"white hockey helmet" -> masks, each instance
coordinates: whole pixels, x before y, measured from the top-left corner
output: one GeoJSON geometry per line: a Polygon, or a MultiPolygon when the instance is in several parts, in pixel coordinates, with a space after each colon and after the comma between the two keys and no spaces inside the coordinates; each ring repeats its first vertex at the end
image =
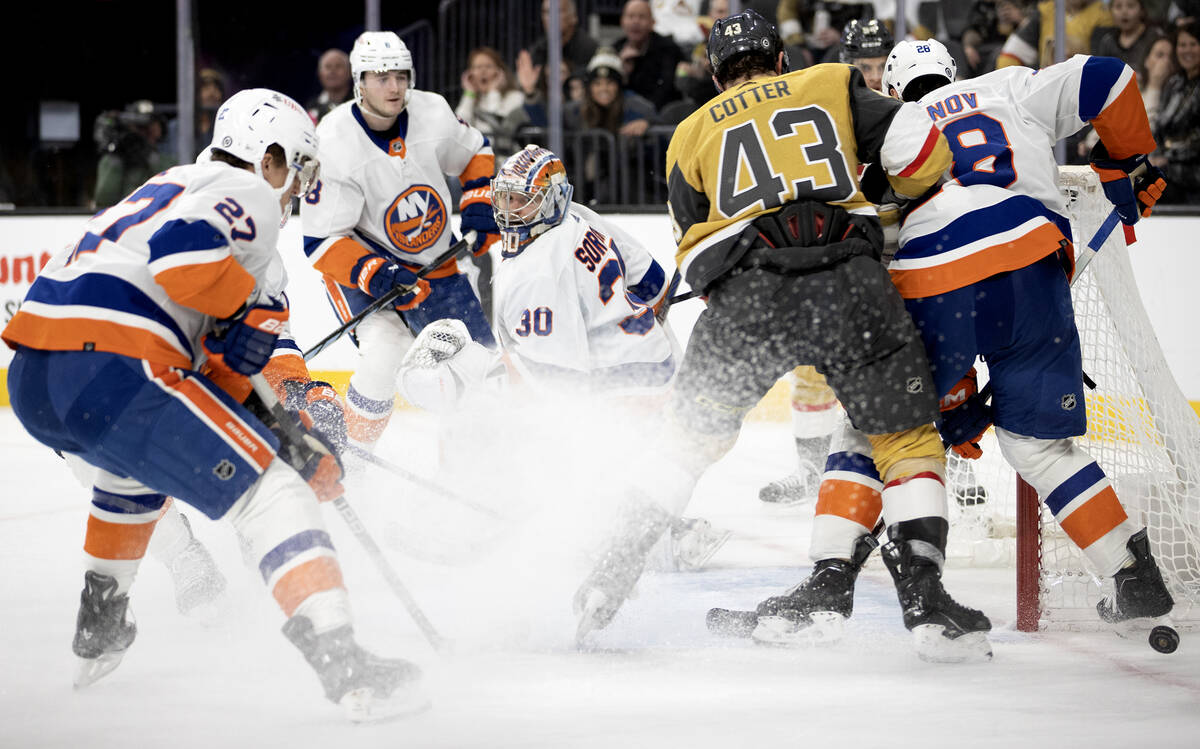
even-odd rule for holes
{"type": "Polygon", "coordinates": [[[354,94],[356,103],[362,106],[362,74],[369,71],[378,72],[395,70],[408,72],[408,86],[405,96],[405,106],[409,101],[414,81],[414,72],[412,55],[398,35],[389,31],[365,31],[357,38],[349,55],[351,70],[354,82],[354,94]]]}
{"type": "Polygon", "coordinates": [[[551,150],[530,143],[505,161],[492,182],[492,201],[495,220],[501,232],[503,253],[507,255],[515,254],[521,245],[563,221],[568,212],[573,190],[562,162],[551,150]]]}
{"type": "Polygon", "coordinates": [[[928,75],[937,75],[945,78],[947,84],[954,81],[956,76],[956,62],[945,46],[935,39],[921,41],[903,40],[897,43],[888,56],[885,66],[882,81],[884,93],[901,98],[906,87],[915,79],[928,75]]]}
{"type": "MultiPolygon", "coordinates": [[[[243,90],[233,95],[220,106],[215,119],[211,144],[198,158],[198,162],[211,160],[211,151],[217,149],[252,164],[256,173],[261,177],[263,156],[272,144],[282,147],[289,172],[288,180],[274,192],[281,199],[291,191],[294,180],[298,182],[302,194],[306,194],[315,184],[319,167],[317,152],[318,142],[311,116],[295,101],[282,93],[264,88],[243,90]]],[[[285,223],[290,213],[290,202],[282,218],[285,223]]]]}

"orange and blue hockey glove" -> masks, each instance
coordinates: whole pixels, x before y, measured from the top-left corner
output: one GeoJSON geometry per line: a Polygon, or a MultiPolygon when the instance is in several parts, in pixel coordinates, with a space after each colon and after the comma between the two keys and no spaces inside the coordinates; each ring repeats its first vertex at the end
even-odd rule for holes
{"type": "Polygon", "coordinates": [[[1131,226],[1141,218],[1150,216],[1154,205],[1161,197],[1166,186],[1165,176],[1159,168],[1150,163],[1146,155],[1137,155],[1123,159],[1112,159],[1109,155],[1102,141],[1092,149],[1090,160],[1092,168],[1098,173],[1106,198],[1113,204],[1122,223],[1131,226]]]}
{"type": "Polygon", "coordinates": [[[945,447],[968,459],[978,459],[982,454],[980,443],[983,435],[992,423],[992,413],[985,394],[978,392],[976,371],[973,367],[940,401],[941,417],[937,425],[945,447]]]}

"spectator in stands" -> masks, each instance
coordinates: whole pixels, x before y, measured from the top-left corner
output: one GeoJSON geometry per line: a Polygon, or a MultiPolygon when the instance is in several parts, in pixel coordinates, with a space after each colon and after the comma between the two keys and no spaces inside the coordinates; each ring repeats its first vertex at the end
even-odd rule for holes
{"type": "Polygon", "coordinates": [[[1166,83],[1175,72],[1174,59],[1174,43],[1170,37],[1159,37],[1151,46],[1141,68],[1137,69],[1140,89],[1149,119],[1152,123],[1156,121],[1161,100],[1161,94],[1166,83]]]}
{"type": "Polygon", "coordinates": [[[522,147],[511,140],[511,133],[505,130],[503,124],[506,117],[524,104],[524,94],[517,88],[507,66],[495,49],[485,46],[474,49],[468,56],[468,67],[462,74],[461,81],[463,92],[455,111],[458,117],[490,138],[498,160],[502,160],[522,147]]]}
{"type": "Polygon", "coordinates": [[[611,48],[601,48],[587,66],[587,84],[583,102],[569,102],[564,111],[564,124],[567,129],[583,129],[600,128],[623,136],[639,136],[645,133],[650,124],[657,119],[656,110],[651,102],[634,92],[623,89],[625,82],[621,60],[611,48]]]}
{"type": "Polygon", "coordinates": [[[962,36],[963,59],[958,71],[960,78],[970,78],[996,68],[996,58],[1008,37],[1016,30],[1031,9],[1026,0],[978,0],[973,5],[967,27],[962,36]]]}
{"type": "Polygon", "coordinates": [[[690,50],[696,44],[706,41],[700,26],[700,10],[701,0],[649,0],[655,25],[661,33],[673,39],[682,51],[690,50]]]}
{"type": "Polygon", "coordinates": [[[128,105],[122,112],[105,112],[97,118],[94,136],[101,153],[97,166],[96,184],[92,208],[105,208],[114,205],[155,174],[175,165],[177,161],[174,157],[159,150],[158,145],[165,135],[166,127],[164,119],[149,100],[140,100],[128,105]]]}
{"type": "Polygon", "coordinates": [[[1147,21],[1148,15],[1144,0],[1112,0],[1110,9],[1115,25],[1110,28],[1099,28],[1093,37],[1092,54],[1118,58],[1136,70],[1141,69],[1144,61],[1152,45],[1161,35],[1158,30],[1149,26],[1147,21]]]}
{"type": "MultiPolygon", "coordinates": [[[[579,28],[577,8],[574,0],[560,0],[560,29],[562,49],[562,59],[569,63],[571,73],[583,72],[600,45],[595,40],[579,28]]],[[[541,74],[548,58],[548,41],[546,37],[542,37],[534,43],[532,47],[519,53],[517,61],[518,74],[525,68],[541,74]]],[[[542,0],[542,21],[544,30],[549,28],[549,4],[551,0],[542,0]]],[[[526,97],[531,96],[532,91],[525,89],[526,97]]]]}
{"type": "Polygon", "coordinates": [[[1195,21],[1200,20],[1200,0],[1172,0],[1167,11],[1167,20],[1174,26],[1179,27],[1187,25],[1195,21]]]}
{"type": "Polygon", "coordinates": [[[1174,36],[1175,56],[1179,71],[1168,79],[1163,89],[1158,114],[1152,125],[1159,149],[1151,159],[1166,172],[1168,184],[1163,200],[1174,203],[1200,202],[1200,21],[1194,20],[1176,28],[1174,36]]]}
{"type": "Polygon", "coordinates": [[[681,98],[675,86],[676,69],[685,59],[680,47],[671,39],[654,31],[655,22],[648,0],[626,0],[621,13],[620,24],[624,36],[617,40],[616,45],[628,89],[651,101],[658,110],[670,102],[681,98]]]}
{"type": "Polygon", "coordinates": [[[226,98],[225,78],[220,72],[212,68],[205,68],[198,73],[199,85],[197,91],[196,123],[195,132],[195,155],[198,156],[211,142],[216,113],[226,98]]]}
{"type": "MultiPolygon", "coordinates": [[[[1007,40],[997,62],[997,67],[1019,64],[1034,67],[1044,67],[1054,62],[1054,13],[1055,3],[1051,0],[1044,0],[1038,4],[1038,13],[1027,18],[1007,40]]],[[[1065,58],[1078,54],[1089,54],[1092,35],[1096,28],[1114,25],[1112,16],[1101,0],[1066,0],[1066,31],[1065,58]]]]}
{"type": "MultiPolygon", "coordinates": [[[[587,68],[587,84],[583,102],[569,102],[564,109],[564,128],[569,131],[604,130],[614,135],[636,138],[644,135],[651,124],[657,121],[657,114],[652,103],[638,94],[623,89],[625,81],[620,58],[611,48],[600,49],[587,68]]],[[[598,149],[589,149],[583,165],[575,164],[572,171],[578,173],[585,185],[596,185],[590,196],[589,203],[616,203],[619,196],[611,191],[616,182],[612,180],[600,180],[603,155],[598,149]]],[[[623,166],[627,173],[642,179],[652,179],[645,169],[640,171],[636,168],[639,149],[649,145],[640,141],[629,144],[625,152],[631,162],[623,166]]]]}
{"type": "Polygon", "coordinates": [[[345,52],[336,48],[331,48],[322,54],[318,61],[317,76],[322,89],[320,94],[310,99],[306,104],[307,111],[314,122],[318,122],[330,111],[351,97],[352,89],[352,79],[349,58],[345,52]]]}

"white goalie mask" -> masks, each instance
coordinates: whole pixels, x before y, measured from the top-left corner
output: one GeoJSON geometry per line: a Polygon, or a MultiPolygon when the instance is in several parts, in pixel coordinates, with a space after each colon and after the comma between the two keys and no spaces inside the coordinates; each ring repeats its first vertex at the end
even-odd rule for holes
{"type": "MultiPolygon", "coordinates": [[[[317,154],[318,141],[312,121],[306,111],[290,97],[268,89],[257,88],[240,91],[224,102],[218,110],[215,120],[211,145],[198,157],[197,162],[210,161],[212,150],[218,149],[253,165],[256,174],[262,177],[262,160],[270,146],[275,143],[283,149],[289,173],[284,185],[273,189],[278,199],[290,193],[294,184],[299,184],[300,194],[306,194],[315,184],[319,169],[317,154]]],[[[284,211],[281,224],[286,223],[291,211],[290,201],[284,211]]]]}
{"type": "Polygon", "coordinates": [[[937,75],[945,78],[947,83],[954,82],[956,75],[956,62],[942,43],[934,39],[922,41],[903,40],[897,43],[887,58],[882,79],[883,92],[901,98],[906,87],[915,79],[928,75],[937,75]]]}
{"type": "Polygon", "coordinates": [[[567,214],[573,192],[563,162],[549,149],[531,144],[506,160],[492,181],[492,200],[494,217],[501,234],[503,255],[512,256],[520,251],[520,247],[546,230],[561,223],[567,214]]]}
{"type": "Polygon", "coordinates": [[[411,53],[396,33],[388,31],[368,31],[361,34],[356,40],[349,57],[354,86],[355,102],[362,108],[362,75],[366,72],[405,71],[408,75],[408,87],[405,94],[405,107],[411,97],[415,77],[411,53]]]}

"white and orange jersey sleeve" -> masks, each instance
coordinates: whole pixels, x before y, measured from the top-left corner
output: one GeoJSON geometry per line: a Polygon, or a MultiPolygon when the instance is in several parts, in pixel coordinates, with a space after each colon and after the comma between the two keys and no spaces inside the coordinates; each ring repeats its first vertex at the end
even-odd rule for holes
{"type": "Polygon", "coordinates": [[[1011,95],[1017,111],[1042,126],[1056,141],[1074,134],[1089,123],[1093,125],[1113,158],[1125,158],[1138,154],[1148,154],[1156,148],[1133,70],[1119,59],[1108,57],[1077,55],[1061,63],[1036,71],[1028,71],[1011,79],[1011,95]]]}
{"type": "Polygon", "coordinates": [[[46,350],[99,350],[189,369],[202,358],[200,340],[211,330],[213,318],[229,317],[264,288],[277,286],[287,280],[278,254],[279,204],[268,184],[255,174],[219,162],[175,167],[151,179],[121,203],[91,218],[80,240],[59,252],[45,267],[2,336],[7,343],[46,350]]]}
{"type": "Polygon", "coordinates": [[[917,197],[933,186],[951,164],[951,154],[945,139],[918,103],[906,103],[897,111],[888,128],[880,152],[880,162],[888,176],[888,181],[898,194],[909,197],[917,197]]]}

